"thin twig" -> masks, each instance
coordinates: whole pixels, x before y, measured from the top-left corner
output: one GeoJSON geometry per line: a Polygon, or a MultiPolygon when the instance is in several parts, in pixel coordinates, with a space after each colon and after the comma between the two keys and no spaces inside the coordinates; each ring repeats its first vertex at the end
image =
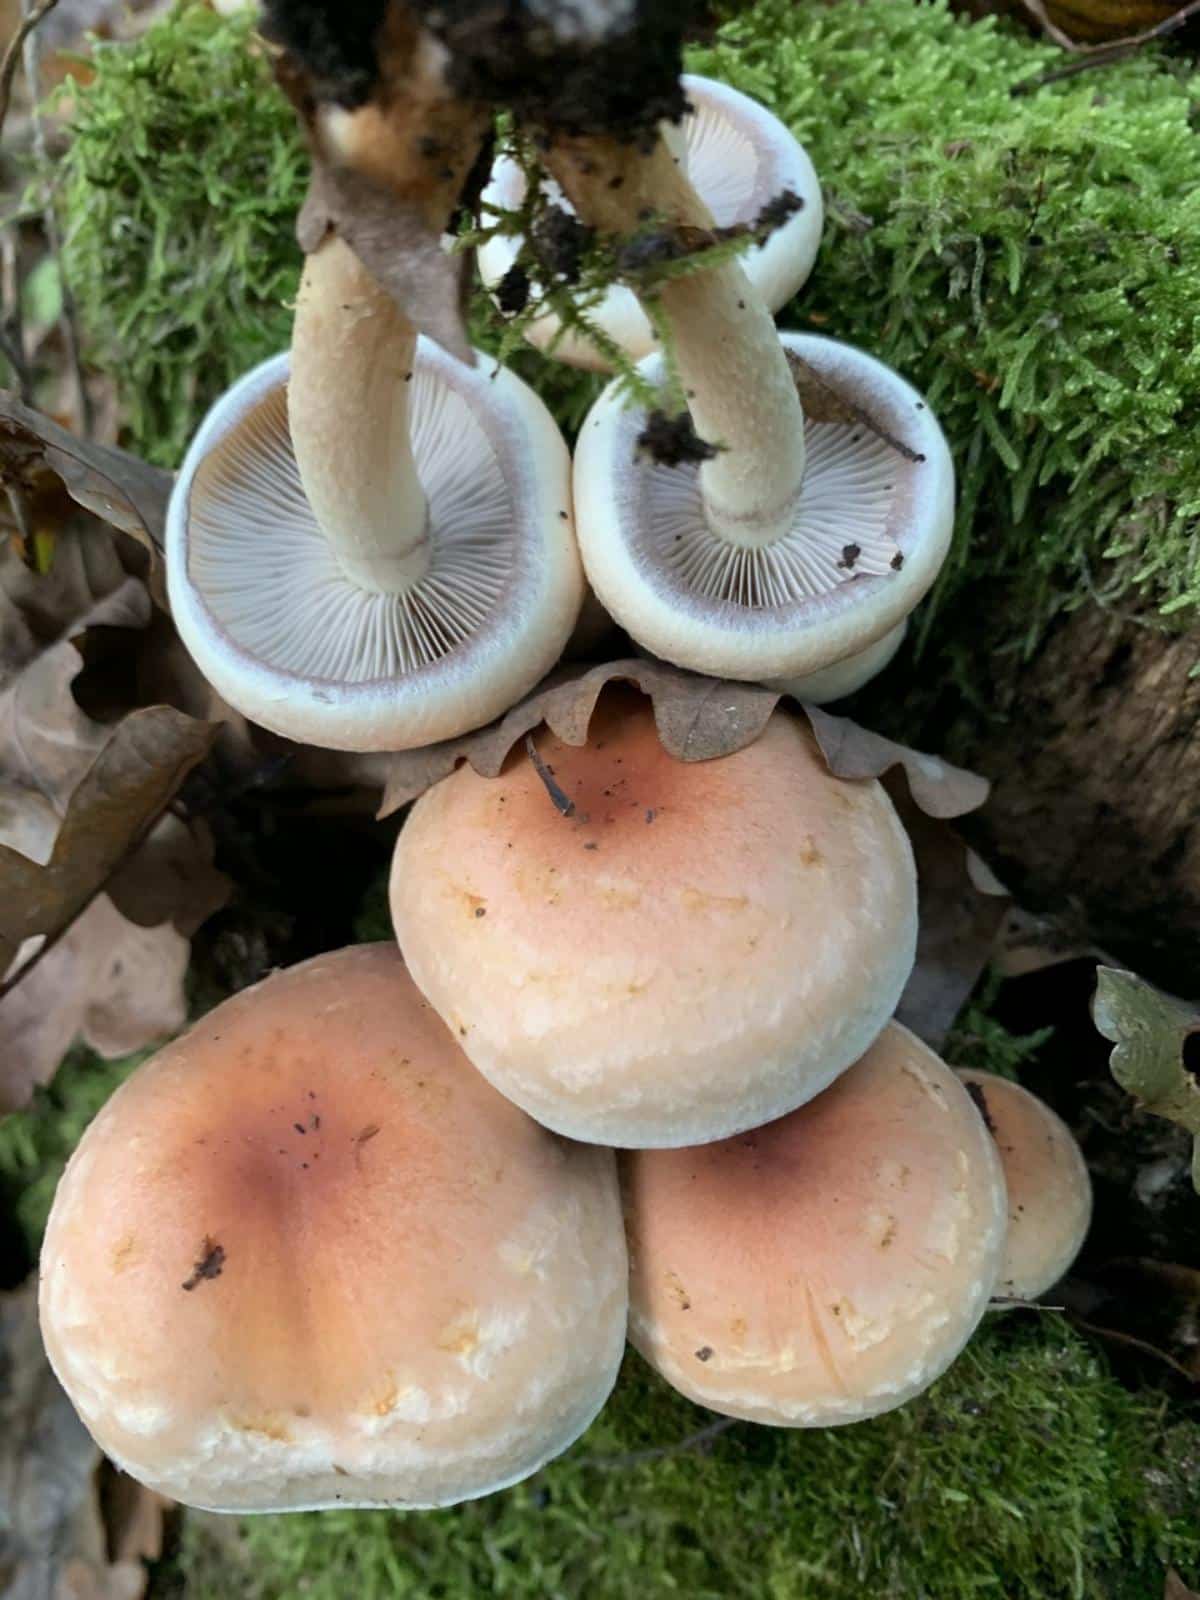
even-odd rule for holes
{"type": "Polygon", "coordinates": [[[13,83],[26,41],[41,22],[58,5],[58,0],[38,0],[31,10],[27,10],[5,50],[0,66],[0,133],[2,133],[9,109],[13,83]]]}
{"type": "Polygon", "coordinates": [[[527,734],[525,740],[526,751],[554,806],[565,819],[574,815],[575,807],[574,803],[556,782],[550,769],[542,759],[536,748],[532,734],[527,734]]]}
{"type": "Polygon", "coordinates": [[[33,398],[32,379],[26,356],[18,262],[18,226],[0,227],[0,349],[13,372],[20,397],[24,403],[31,404],[33,398]]]}
{"type": "Polygon", "coordinates": [[[704,1448],[707,1444],[736,1425],[738,1418],[721,1417],[701,1430],[675,1443],[614,1456],[581,1458],[579,1465],[605,1471],[620,1470],[704,1448]]]}
{"type": "Polygon", "coordinates": [[[1024,7],[1037,21],[1051,39],[1072,55],[1071,61],[1038,76],[1018,83],[1012,89],[1012,95],[1026,95],[1052,83],[1070,78],[1085,71],[1115,63],[1125,59],[1146,45],[1166,38],[1181,28],[1194,16],[1200,13],[1200,0],[1191,0],[1157,23],[1137,33],[1123,38],[1095,43],[1086,43],[1073,40],[1054,24],[1046,13],[1042,0],[1021,0],[1024,7]]]}

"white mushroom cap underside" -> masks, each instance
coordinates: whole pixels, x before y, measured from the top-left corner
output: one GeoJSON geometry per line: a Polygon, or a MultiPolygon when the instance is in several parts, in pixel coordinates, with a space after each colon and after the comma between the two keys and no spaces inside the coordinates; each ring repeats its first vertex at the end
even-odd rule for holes
{"type": "Polygon", "coordinates": [[[470,370],[424,339],[418,343],[410,408],[414,457],[429,506],[430,566],[403,594],[367,592],[345,574],[305,500],[287,428],[287,354],[268,361],[239,381],[213,408],[191,446],[172,495],[167,530],[168,576],[173,615],[182,638],[206,677],[229,702],[253,720],[287,737],[342,749],[401,749],[443,739],[484,723],[507,708],[552,666],[574,624],[584,591],[571,514],[568,452],[545,406],[521,381],[484,357],[470,370]]]}
{"type": "Polygon", "coordinates": [[[731,1141],[690,1150],[642,1152],[623,1156],[622,1178],[631,1260],[631,1341],[659,1372],[685,1395],[719,1412],[779,1426],[814,1427],[853,1422],[891,1410],[926,1388],[958,1354],[984,1314],[999,1272],[1005,1233],[1005,1189],[997,1153],[961,1084],[936,1056],[904,1029],[892,1024],[863,1058],[823,1094],[787,1118],[731,1141]]]}
{"type": "Polygon", "coordinates": [[[490,1492],[533,1472],[586,1428],[611,1390],[624,1349],[628,1271],[611,1153],[565,1145],[532,1124],[484,1083],[413,988],[393,944],[342,950],[277,974],[219,1007],[130,1078],[90,1126],[59,1185],[41,1259],[41,1322],[48,1355],[72,1402],[106,1454],[140,1481],[192,1506],[241,1512],[365,1505],[439,1506],[490,1492]],[[202,1277],[196,1263],[219,1246],[223,1254],[202,1277]]]}
{"type": "MultiPolygon", "coordinates": [[[[934,416],[916,391],[888,367],[860,350],[822,337],[788,332],[780,340],[832,387],[920,459],[913,461],[865,425],[855,422],[806,420],[806,471],[792,529],[775,543],[753,548],[735,545],[709,530],[695,466],[659,466],[637,452],[645,413],[625,405],[611,386],[592,409],[581,432],[575,455],[575,496],[578,536],[588,577],[601,603],[638,642],[664,659],[706,673],[740,679],[778,679],[816,672],[868,647],[898,624],[928,591],[948,550],[954,514],[954,473],[948,445],[934,416]]],[[[661,358],[651,357],[640,368],[654,382],[661,376],[661,358]]]]}
{"type": "MultiPolygon", "coordinates": [[[[690,75],[681,80],[692,108],[681,123],[689,178],[719,227],[753,222],[768,202],[790,189],[804,204],[760,246],[753,246],[738,258],[744,272],[772,312],[779,310],[808,279],[819,247],[824,217],[820,184],[806,151],[774,115],[753,99],[720,82],[690,75]]],[[[588,314],[635,361],[655,350],[654,332],[631,289],[615,284],[588,314]]],[[[522,204],[525,178],[516,162],[503,156],[496,163],[482,199],[512,209],[522,204]]],[[[493,290],[517,258],[519,240],[498,234],[477,252],[484,285],[493,290]]],[[[608,370],[606,361],[590,342],[568,331],[551,353],[561,360],[595,370],[608,370]]],[[[529,326],[528,337],[540,348],[548,348],[561,326],[556,316],[547,313],[529,326]]],[[[546,190],[564,209],[571,209],[556,184],[546,179],[546,190]]]]}

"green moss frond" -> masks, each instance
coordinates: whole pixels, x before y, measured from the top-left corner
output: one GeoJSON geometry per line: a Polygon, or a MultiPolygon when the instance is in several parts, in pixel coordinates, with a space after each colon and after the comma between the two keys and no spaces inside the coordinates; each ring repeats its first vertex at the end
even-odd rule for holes
{"type": "Polygon", "coordinates": [[[1055,609],[1097,592],[1108,601],[1133,588],[1180,618],[1200,604],[1200,148],[1194,128],[1195,78],[1152,53],[1029,93],[1015,93],[1058,59],[1054,51],[990,21],[970,25],[944,5],[872,0],[834,6],[794,6],[790,0],[760,0],[728,21],[715,47],[693,53],[690,66],[732,83],[774,107],[809,149],[828,195],[828,224],[813,278],[782,320],[868,347],[926,391],[951,441],[961,479],[957,538],[925,629],[969,579],[1024,617],[1022,643],[1031,644],[1055,609]]]}
{"type": "Polygon", "coordinates": [[[205,6],[185,3],[132,44],[96,45],[93,81],[73,88],[72,140],[55,176],[65,231],[65,262],[80,312],[90,359],[116,379],[131,446],[159,464],[177,466],[198,419],[217,395],[250,366],[287,346],[301,259],[292,228],[307,183],[307,161],[291,109],[276,90],[264,51],[251,42],[250,12],[223,20],[205,6]]]}

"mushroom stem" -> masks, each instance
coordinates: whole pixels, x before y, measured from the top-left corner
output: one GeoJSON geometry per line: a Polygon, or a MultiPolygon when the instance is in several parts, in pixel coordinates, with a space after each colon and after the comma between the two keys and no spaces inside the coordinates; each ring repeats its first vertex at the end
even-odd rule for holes
{"type": "MultiPolygon", "coordinates": [[[[722,448],[700,468],[700,487],[711,531],[735,545],[752,548],[770,544],[791,529],[804,471],[804,417],[797,391],[771,313],[736,261],[728,261],[703,271],[664,281],[654,289],[658,310],[669,325],[693,424],[700,438],[722,448]]],[[[602,137],[553,138],[542,158],[583,221],[605,233],[629,236],[653,214],[678,227],[712,229],[713,219],[665,137],[659,137],[649,151],[602,137]]]]}
{"type": "Polygon", "coordinates": [[[300,478],[311,509],[347,575],[364,589],[380,593],[403,593],[426,572],[429,558],[427,504],[417,473],[409,436],[409,397],[417,331],[346,244],[332,234],[306,260],[295,313],[288,398],[289,426],[300,478]]]}

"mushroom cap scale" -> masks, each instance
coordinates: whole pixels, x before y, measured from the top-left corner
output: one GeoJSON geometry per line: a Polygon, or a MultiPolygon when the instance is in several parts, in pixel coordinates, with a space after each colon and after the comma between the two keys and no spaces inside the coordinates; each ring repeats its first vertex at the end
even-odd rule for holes
{"type": "Polygon", "coordinates": [[[941,1061],[904,1028],[892,1023],[867,1054],[824,1093],[787,1117],[734,1139],[691,1149],[629,1153],[622,1157],[622,1185],[631,1260],[631,1340],[665,1379],[691,1399],[723,1414],[778,1426],[821,1427],[857,1421],[896,1408],[928,1386],[956,1358],[985,1311],[1001,1265],[1005,1228],[1005,1190],[997,1153],[961,1084],[941,1061]]]}
{"type": "Polygon", "coordinates": [[[1006,1177],[1009,1216],[1005,1253],[997,1293],[1021,1299],[1035,1299],[1049,1291],[1069,1270],[1084,1242],[1092,1217],[1092,1192],[1089,1174],[1080,1149],[1068,1127],[1047,1104],[1014,1082],[974,1069],[959,1069],[958,1076],[968,1088],[995,1141],[1006,1177]]]}
{"type": "MultiPolygon", "coordinates": [[[[791,532],[771,543],[739,545],[709,529],[695,467],[658,465],[638,452],[637,440],[645,419],[609,386],[585,420],[574,457],[577,530],[587,575],[600,601],[639,644],[677,665],[730,678],[778,680],[807,675],[866,649],[901,622],[932,585],[949,547],[954,515],[954,469],[945,437],[925,402],[905,381],[880,362],[853,347],[814,335],[782,333],[784,347],[800,356],[836,394],[853,402],[918,459],[912,460],[862,423],[806,419],[807,464],[791,532]]],[[[652,382],[660,379],[662,359],[651,356],[640,368],[652,382]]]]}
{"type": "Polygon", "coordinates": [[[182,639],[205,676],[228,702],[261,725],[292,739],[338,749],[379,750],[417,747],[481,725],[507,708],[551,667],[569,636],[582,601],[583,581],[574,539],[567,450],[543,403],[515,376],[485,359],[469,370],[424,339],[418,341],[410,409],[414,452],[429,507],[426,567],[400,593],[376,593],[349,579],[307,505],[288,436],[286,390],[291,358],[282,354],[255,369],[217,401],[189,449],[171,498],[167,530],[168,582],[173,615],[182,639]]]}
{"type": "MultiPolygon", "coordinates": [[[[808,279],[820,244],[824,213],[819,181],[806,151],[774,115],[753,99],[723,82],[685,74],[681,82],[692,108],[682,121],[679,140],[689,175],[718,228],[754,222],[768,203],[789,190],[804,204],[760,245],[751,246],[740,258],[744,272],[773,313],[781,308],[808,279]]],[[[615,283],[588,316],[636,361],[656,349],[655,333],[631,288],[615,283]]],[[[526,334],[533,344],[566,363],[593,370],[609,371],[608,363],[590,341],[568,329],[555,341],[562,328],[556,315],[550,312],[533,320],[526,334]]],[[[497,159],[482,199],[511,210],[520,206],[525,196],[525,176],[517,162],[507,156],[497,159]]],[[[519,239],[499,233],[480,247],[477,258],[485,287],[494,292],[519,253],[519,239]]],[[[553,201],[569,209],[569,204],[551,179],[544,186],[553,201]]]]}
{"type": "Polygon", "coordinates": [[[59,1186],[42,1255],[41,1309],[44,1338],[54,1369],[96,1440],[129,1473],[175,1499],[208,1509],[240,1512],[364,1505],[442,1506],[508,1485],[566,1447],[590,1421],[610,1391],[623,1350],[627,1284],[614,1166],[609,1152],[569,1146],[542,1130],[482,1081],[410,982],[393,945],[346,950],[290,969],[224,1003],[133,1075],[89,1127],[59,1186]]]}
{"type": "Polygon", "coordinates": [[[797,719],[778,711],[755,743],[721,760],[681,763],[663,751],[648,702],[626,690],[608,690],[599,702],[585,747],[571,747],[546,734],[538,739],[539,760],[561,796],[557,806],[523,748],[494,780],[463,767],[418,799],[398,839],[391,883],[393,925],[414,977],[478,1068],[505,1094],[549,1127],[575,1139],[633,1147],[695,1144],[763,1123],[814,1096],[864,1052],[892,1014],[912,966],[916,931],[915,873],[909,841],[881,785],[835,779],[797,719]]]}

